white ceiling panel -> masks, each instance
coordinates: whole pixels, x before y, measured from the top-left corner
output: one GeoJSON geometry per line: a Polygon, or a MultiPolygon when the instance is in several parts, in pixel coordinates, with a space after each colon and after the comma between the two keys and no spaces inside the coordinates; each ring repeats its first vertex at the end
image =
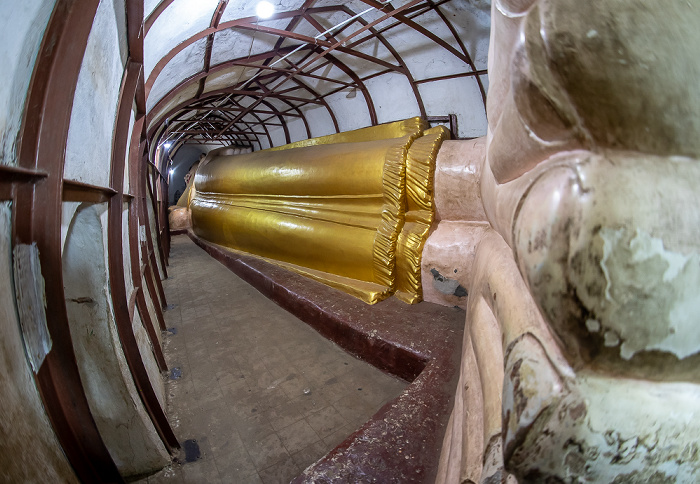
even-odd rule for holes
{"type": "Polygon", "coordinates": [[[144,39],[144,69],[147,78],[155,66],[172,48],[194,35],[208,28],[219,0],[175,0],[157,19],[144,39]]]}

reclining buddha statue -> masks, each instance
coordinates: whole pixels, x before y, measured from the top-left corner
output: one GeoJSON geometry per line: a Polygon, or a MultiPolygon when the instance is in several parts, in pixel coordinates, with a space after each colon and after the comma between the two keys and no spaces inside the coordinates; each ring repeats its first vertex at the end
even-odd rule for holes
{"type": "Polygon", "coordinates": [[[230,248],[256,254],[373,302],[394,293],[407,302],[423,300],[466,309],[461,372],[443,445],[437,483],[549,482],[700,482],[700,210],[700,91],[699,87],[700,6],[684,0],[661,2],[546,0],[493,0],[489,59],[488,134],[482,139],[449,141],[443,129],[429,130],[419,118],[293,144],[230,159],[212,152],[198,169],[190,205],[194,234],[230,248]]]}
{"type": "Polygon", "coordinates": [[[228,156],[218,150],[211,152],[198,167],[190,205],[193,232],[201,238],[229,248],[258,256],[350,293],[370,303],[374,303],[394,293],[407,302],[420,301],[420,261],[421,249],[432,221],[432,178],[437,150],[449,131],[441,126],[429,130],[426,122],[417,117],[406,120],[298,142],[245,155],[228,156]]]}

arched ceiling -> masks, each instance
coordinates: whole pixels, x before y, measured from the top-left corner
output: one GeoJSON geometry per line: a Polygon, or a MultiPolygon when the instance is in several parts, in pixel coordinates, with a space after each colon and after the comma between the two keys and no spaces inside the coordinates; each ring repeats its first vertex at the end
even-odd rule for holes
{"type": "Polygon", "coordinates": [[[455,137],[468,138],[486,134],[485,96],[488,87],[487,62],[491,3],[485,0],[394,0],[383,3],[375,0],[271,0],[277,12],[266,21],[255,16],[256,0],[145,0],[144,61],[149,137],[159,144],[166,142],[247,146],[257,150],[303,139],[416,116],[426,116],[431,122],[451,125],[455,137]]]}

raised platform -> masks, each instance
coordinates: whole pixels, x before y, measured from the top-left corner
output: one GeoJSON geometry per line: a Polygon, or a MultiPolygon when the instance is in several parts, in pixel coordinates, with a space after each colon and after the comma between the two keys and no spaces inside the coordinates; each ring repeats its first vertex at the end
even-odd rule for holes
{"type": "Polygon", "coordinates": [[[401,395],[381,408],[372,418],[334,449],[295,479],[294,483],[346,482],[419,483],[434,482],[444,433],[452,406],[458,375],[465,314],[464,310],[427,303],[408,305],[393,297],[372,306],[344,293],[254,257],[236,253],[198,238],[189,232],[190,239],[262,293],[349,352],[382,370],[411,382],[401,395]]]}

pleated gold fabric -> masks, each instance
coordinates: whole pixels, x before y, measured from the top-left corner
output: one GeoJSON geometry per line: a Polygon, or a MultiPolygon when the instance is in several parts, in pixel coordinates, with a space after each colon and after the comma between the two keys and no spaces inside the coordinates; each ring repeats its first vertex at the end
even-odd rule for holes
{"type": "Polygon", "coordinates": [[[422,300],[421,268],[421,258],[424,245],[429,233],[430,228],[434,220],[434,177],[437,153],[444,139],[449,139],[449,131],[441,125],[425,131],[424,136],[416,140],[409,149],[406,161],[406,197],[407,205],[403,229],[398,238],[396,260],[397,268],[396,291],[395,296],[405,302],[413,304],[422,300]]]}
{"type": "MultiPolygon", "coordinates": [[[[420,253],[414,254],[428,230],[412,228],[405,238],[418,237],[415,247],[400,240],[407,207],[417,207],[415,199],[432,210],[432,185],[432,179],[411,181],[412,194],[407,198],[407,177],[432,176],[435,161],[420,162],[419,157],[428,157],[445,135],[442,131],[432,134],[425,147],[413,152],[412,146],[419,141],[426,123],[418,117],[403,121],[377,126],[248,154],[228,156],[211,154],[198,168],[191,194],[190,206],[194,234],[214,243],[260,257],[347,292],[371,304],[388,297],[405,277],[398,273],[404,265],[414,272],[416,256],[420,271],[420,253]],[[412,262],[397,266],[397,254],[412,262]],[[425,163],[432,164],[433,168],[421,168],[425,163]]],[[[420,275],[418,271],[418,290],[413,283],[401,283],[402,291],[420,292],[420,275]]],[[[431,215],[424,217],[429,228],[431,215]]]]}

